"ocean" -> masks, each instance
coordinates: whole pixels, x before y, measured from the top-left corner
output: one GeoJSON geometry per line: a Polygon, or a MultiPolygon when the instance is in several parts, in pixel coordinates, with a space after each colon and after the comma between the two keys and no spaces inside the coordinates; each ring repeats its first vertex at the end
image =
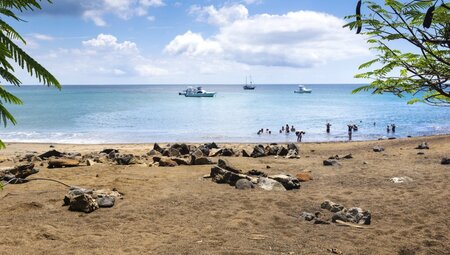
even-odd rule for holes
{"type": "Polygon", "coordinates": [[[418,136],[450,133],[450,107],[435,107],[423,104],[407,105],[407,98],[400,98],[390,95],[373,95],[368,92],[350,94],[359,85],[348,85],[329,84],[325,85],[306,85],[314,91],[310,94],[297,94],[293,92],[298,85],[257,85],[256,90],[243,90],[242,85],[213,85],[203,86],[205,90],[218,92],[214,98],[188,98],[177,94],[187,86],[181,85],[98,85],[63,86],[62,90],[41,86],[6,87],[25,102],[23,106],[5,105],[15,116],[18,123],[0,129],[0,140],[11,142],[88,143],[137,143],[160,142],[287,142],[296,141],[295,134],[278,133],[285,124],[294,125],[296,129],[306,131],[302,141],[348,141],[347,124],[357,124],[360,130],[353,133],[352,140],[373,140],[382,137],[395,137],[418,136]],[[386,133],[386,125],[396,123],[396,134],[386,133]],[[329,121],[332,125],[330,134],[325,133],[325,125],[329,121]],[[271,130],[271,133],[256,134],[260,128],[271,130]]]}

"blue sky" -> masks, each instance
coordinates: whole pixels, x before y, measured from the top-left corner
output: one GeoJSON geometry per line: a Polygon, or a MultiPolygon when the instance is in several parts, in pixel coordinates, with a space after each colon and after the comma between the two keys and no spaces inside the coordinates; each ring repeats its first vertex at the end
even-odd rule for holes
{"type": "MultiPolygon", "coordinates": [[[[43,9],[21,15],[27,22],[10,22],[27,40],[26,50],[52,72],[64,84],[241,84],[247,75],[252,75],[254,83],[364,83],[352,77],[358,72],[358,65],[373,58],[363,37],[343,28],[343,17],[354,12],[356,1],[345,0],[304,0],[298,1],[276,0],[195,1],[147,0],[54,0],[52,5],[43,4],[43,9]]],[[[35,80],[21,72],[19,77],[26,84],[37,84],[35,80]]]]}

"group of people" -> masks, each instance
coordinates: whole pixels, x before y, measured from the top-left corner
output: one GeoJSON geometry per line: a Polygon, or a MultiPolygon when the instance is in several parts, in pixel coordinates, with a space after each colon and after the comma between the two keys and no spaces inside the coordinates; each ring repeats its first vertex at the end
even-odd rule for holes
{"type": "Polygon", "coordinates": [[[264,133],[271,134],[271,130],[270,130],[266,128],[264,132],[264,129],[265,128],[261,128],[257,133],[259,135],[264,134],[262,133],[266,132],[264,133]]]}
{"type": "Polygon", "coordinates": [[[284,127],[283,125],[279,131],[279,133],[284,133],[289,134],[291,132],[296,132],[296,130],[294,126],[292,125],[293,126],[289,126],[289,124],[286,124],[284,127]]]}
{"type": "Polygon", "coordinates": [[[392,133],[395,133],[396,127],[396,125],[394,124],[390,124],[392,125],[387,125],[387,130],[386,128],[387,133],[390,133],[392,130],[392,133]]]}

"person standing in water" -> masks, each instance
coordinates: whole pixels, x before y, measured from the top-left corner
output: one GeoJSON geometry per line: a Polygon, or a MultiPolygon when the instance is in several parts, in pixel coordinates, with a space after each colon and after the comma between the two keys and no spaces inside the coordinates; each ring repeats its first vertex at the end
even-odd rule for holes
{"type": "Polygon", "coordinates": [[[348,136],[350,142],[352,139],[353,125],[350,125],[349,123],[348,128],[348,136]]]}
{"type": "Polygon", "coordinates": [[[395,133],[396,125],[395,124],[391,124],[392,133],[395,133]]]}
{"type": "Polygon", "coordinates": [[[331,125],[332,124],[328,123],[326,125],[326,132],[329,133],[330,133],[330,129],[331,125]]]}
{"type": "Polygon", "coordinates": [[[386,129],[387,133],[390,133],[390,126],[388,124],[386,129]]]}

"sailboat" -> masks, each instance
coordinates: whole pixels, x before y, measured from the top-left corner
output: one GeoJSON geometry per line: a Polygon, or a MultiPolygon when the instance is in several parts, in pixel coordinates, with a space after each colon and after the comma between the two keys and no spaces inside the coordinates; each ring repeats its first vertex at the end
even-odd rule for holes
{"type": "Polygon", "coordinates": [[[246,82],[244,86],[243,87],[244,90],[254,90],[255,88],[255,86],[254,86],[250,75],[250,84],[247,83],[247,76],[246,78],[246,82]]]}

